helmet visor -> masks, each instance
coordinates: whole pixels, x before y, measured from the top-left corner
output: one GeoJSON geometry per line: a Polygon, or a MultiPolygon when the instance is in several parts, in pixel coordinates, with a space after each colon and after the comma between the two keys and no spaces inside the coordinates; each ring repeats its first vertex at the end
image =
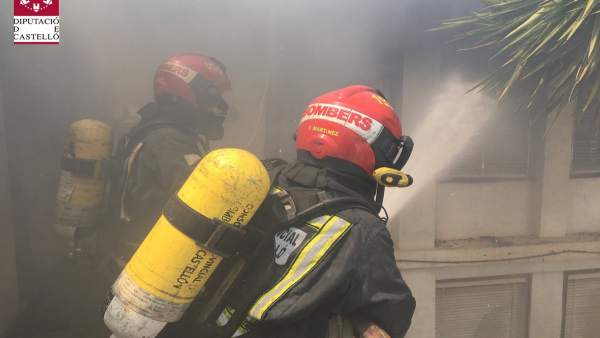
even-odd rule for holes
{"type": "Polygon", "coordinates": [[[411,155],[414,145],[412,138],[408,136],[403,136],[398,140],[397,149],[397,153],[393,161],[393,168],[400,170],[405,166],[411,155]]]}
{"type": "Polygon", "coordinates": [[[383,167],[390,167],[399,170],[401,170],[410,158],[414,144],[412,140],[409,136],[401,136],[400,138],[396,138],[387,128],[384,128],[378,138],[372,145],[372,147],[375,153],[376,161],[376,168],[383,167]]]}
{"type": "Polygon", "coordinates": [[[232,91],[228,90],[220,95],[220,101],[216,107],[214,113],[216,116],[227,117],[233,120],[238,120],[240,116],[240,112],[234,104],[234,100],[233,98],[232,91]]]}

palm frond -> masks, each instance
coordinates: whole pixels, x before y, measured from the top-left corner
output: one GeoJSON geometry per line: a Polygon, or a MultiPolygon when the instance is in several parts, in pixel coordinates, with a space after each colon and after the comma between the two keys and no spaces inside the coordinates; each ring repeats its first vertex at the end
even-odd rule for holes
{"type": "Polygon", "coordinates": [[[462,51],[488,49],[492,50],[492,59],[497,59],[500,64],[496,70],[476,85],[474,89],[493,92],[500,99],[509,94],[516,84],[522,81],[531,81],[532,85],[529,91],[529,102],[526,106],[532,110],[543,111],[554,118],[555,112],[569,103],[573,103],[578,111],[585,111],[591,109],[600,110],[600,76],[597,65],[600,61],[600,0],[481,0],[485,7],[472,15],[448,20],[435,30],[451,30],[459,32],[453,40],[461,40],[476,41],[470,45],[460,49],[462,51]],[[544,95],[550,95],[544,99],[539,98],[544,95]]]}

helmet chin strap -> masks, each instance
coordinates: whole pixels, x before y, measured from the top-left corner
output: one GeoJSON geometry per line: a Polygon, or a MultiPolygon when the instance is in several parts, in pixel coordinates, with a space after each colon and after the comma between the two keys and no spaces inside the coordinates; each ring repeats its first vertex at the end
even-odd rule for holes
{"type": "Polygon", "coordinates": [[[383,204],[385,190],[385,186],[381,185],[377,183],[375,199],[374,200],[375,204],[379,207],[378,213],[379,215],[383,209],[384,215],[385,216],[379,216],[380,220],[384,222],[387,227],[387,224],[389,220],[389,216],[387,211],[383,204]]]}
{"type": "Polygon", "coordinates": [[[383,205],[384,196],[385,190],[385,186],[381,185],[382,184],[377,183],[375,198],[375,203],[381,208],[383,205]]]}
{"type": "Polygon", "coordinates": [[[387,223],[387,212],[383,206],[384,195],[386,187],[407,187],[413,184],[413,177],[397,169],[388,167],[381,167],[376,169],[373,173],[373,177],[377,183],[375,198],[375,203],[381,208],[385,211],[386,215],[385,219],[387,223]]]}

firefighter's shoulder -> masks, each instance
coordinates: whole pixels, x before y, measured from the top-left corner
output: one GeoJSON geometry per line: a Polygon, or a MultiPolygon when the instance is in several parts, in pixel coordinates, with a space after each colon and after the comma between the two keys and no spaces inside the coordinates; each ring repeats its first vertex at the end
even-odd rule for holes
{"type": "Polygon", "coordinates": [[[147,150],[153,153],[160,158],[164,157],[169,158],[174,157],[183,159],[183,155],[190,154],[200,153],[200,152],[196,144],[196,139],[192,136],[184,132],[173,126],[168,125],[164,125],[150,131],[143,140],[144,146],[147,150]]]}
{"type": "Polygon", "coordinates": [[[361,237],[366,242],[378,234],[387,231],[386,226],[386,222],[373,212],[360,207],[354,207],[342,211],[337,214],[337,216],[352,224],[351,229],[350,236],[355,237],[361,237]]]}
{"type": "Polygon", "coordinates": [[[168,124],[163,124],[156,126],[147,132],[145,136],[145,143],[154,145],[155,144],[162,144],[166,141],[175,142],[187,143],[190,139],[194,139],[191,136],[172,125],[168,124]]]}
{"type": "Polygon", "coordinates": [[[355,206],[344,210],[338,213],[338,216],[343,218],[354,225],[358,225],[358,224],[366,226],[374,227],[378,228],[385,227],[386,223],[377,215],[363,207],[355,206]]]}

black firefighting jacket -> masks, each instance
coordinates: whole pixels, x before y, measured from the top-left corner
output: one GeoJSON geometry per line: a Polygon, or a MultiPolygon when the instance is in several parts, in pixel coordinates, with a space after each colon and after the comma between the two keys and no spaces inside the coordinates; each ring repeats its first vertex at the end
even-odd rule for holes
{"type": "Polygon", "coordinates": [[[155,103],[149,103],[139,113],[142,117],[140,124],[130,131],[119,144],[116,157],[118,164],[117,180],[112,184],[115,190],[111,198],[113,212],[118,212],[119,221],[113,235],[119,243],[115,249],[119,257],[127,259],[147,234],[160,214],[168,198],[175,193],[193,169],[195,165],[206,152],[205,147],[197,133],[181,123],[155,103]]]}
{"type": "MultiPolygon", "coordinates": [[[[328,319],[335,315],[358,316],[376,323],[393,338],[402,338],[408,330],[415,307],[415,301],[396,264],[392,239],[383,221],[372,210],[355,205],[335,213],[323,212],[321,216],[298,222],[276,234],[274,240],[272,261],[266,272],[271,282],[266,290],[256,301],[249,311],[248,322],[244,323],[235,336],[247,338],[322,338],[326,336],[328,319]]],[[[297,195],[314,197],[293,199],[297,208],[302,209],[323,199],[339,197],[357,197],[369,202],[373,200],[374,184],[371,180],[321,167],[316,163],[298,162],[287,166],[276,176],[274,185],[293,192],[297,195]]]]}

